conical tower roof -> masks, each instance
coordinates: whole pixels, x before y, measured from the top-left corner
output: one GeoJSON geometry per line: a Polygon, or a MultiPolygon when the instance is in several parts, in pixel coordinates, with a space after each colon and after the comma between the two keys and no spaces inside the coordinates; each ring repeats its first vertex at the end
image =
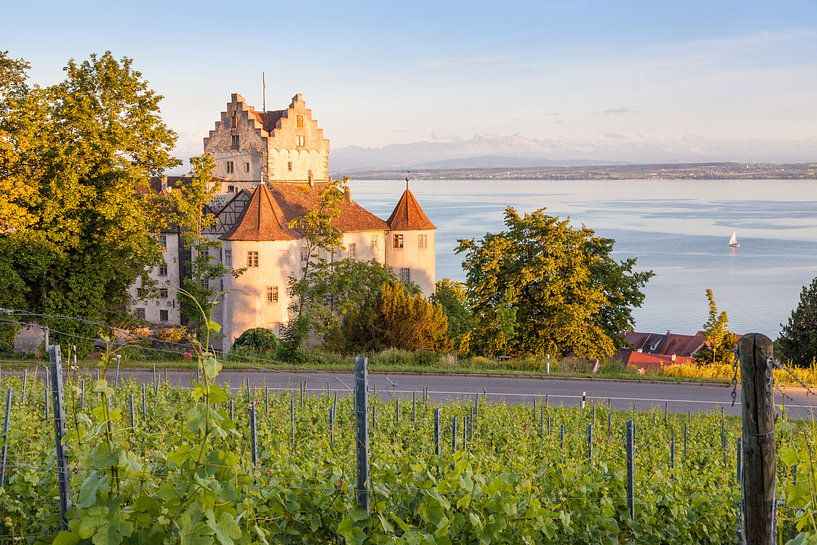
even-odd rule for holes
{"type": "Polygon", "coordinates": [[[285,215],[271,193],[266,184],[260,184],[255,189],[251,199],[244,210],[240,218],[229,232],[222,237],[223,240],[238,241],[261,241],[292,240],[297,238],[296,233],[288,227],[285,215]]]}
{"type": "Polygon", "coordinates": [[[419,203],[410,190],[407,188],[402,195],[399,201],[390,216],[386,222],[391,230],[436,230],[436,226],[431,222],[422,209],[419,203]]]}

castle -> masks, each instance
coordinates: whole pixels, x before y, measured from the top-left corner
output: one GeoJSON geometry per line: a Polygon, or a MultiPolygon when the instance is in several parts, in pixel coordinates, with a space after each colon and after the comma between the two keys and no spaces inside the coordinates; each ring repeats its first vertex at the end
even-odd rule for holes
{"type": "MultiPolygon", "coordinates": [[[[222,324],[222,350],[228,350],[241,333],[249,328],[266,327],[280,334],[282,326],[288,322],[291,299],[287,286],[290,276],[298,277],[307,258],[303,235],[290,226],[292,221],[317,204],[320,192],[329,180],[329,143],[300,94],[294,96],[288,109],[258,112],[239,94],[232,94],[226,109],[204,140],[204,152],[215,158],[214,178],[218,180],[220,190],[208,207],[217,222],[203,234],[222,243],[218,255],[209,256],[230,268],[245,269],[237,278],[226,274],[219,287],[225,293],[223,301],[216,307],[214,319],[222,324]]],[[[387,220],[379,218],[355,202],[348,190],[344,197],[341,212],[334,225],[343,232],[342,247],[333,255],[337,259],[375,260],[391,267],[398,278],[415,282],[426,296],[433,294],[435,283],[435,228],[407,186],[387,220]]],[[[157,289],[148,292],[138,283],[130,288],[131,309],[138,317],[155,324],[181,325],[177,291],[186,275],[185,263],[190,261],[190,251],[185,252],[178,229],[171,228],[158,236],[164,248],[164,263],[150,272],[157,289]]],[[[181,177],[154,179],[155,191],[172,191],[173,186],[185,182],[181,177]]]]}

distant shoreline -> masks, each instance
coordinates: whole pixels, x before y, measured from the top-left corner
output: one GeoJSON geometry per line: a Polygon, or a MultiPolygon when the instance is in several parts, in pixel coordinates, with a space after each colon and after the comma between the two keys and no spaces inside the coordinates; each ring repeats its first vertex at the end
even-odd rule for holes
{"type": "Polygon", "coordinates": [[[386,179],[404,179],[407,174],[414,180],[532,180],[555,181],[602,180],[618,181],[629,180],[767,180],[771,179],[792,180],[817,180],[817,163],[755,164],[726,162],[722,163],[701,163],[577,166],[462,168],[434,169],[413,168],[408,170],[398,169],[378,169],[334,172],[335,177],[347,176],[359,180],[386,179]]]}

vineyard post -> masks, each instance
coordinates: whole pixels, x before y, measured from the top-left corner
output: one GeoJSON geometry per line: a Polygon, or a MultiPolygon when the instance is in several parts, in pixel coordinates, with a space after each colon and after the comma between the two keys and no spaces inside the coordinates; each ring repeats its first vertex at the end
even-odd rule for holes
{"type": "Polygon", "coordinates": [[[671,435],[670,440],[670,468],[674,470],[675,464],[675,436],[674,431],[671,435]]]}
{"type": "Polygon", "coordinates": [[[67,513],[71,507],[70,490],[70,470],[64,449],[63,440],[66,430],[64,408],[63,403],[64,399],[61,354],[59,345],[48,346],[50,363],[51,379],[51,386],[54,408],[55,449],[58,477],[60,512],[63,530],[68,528],[68,522],[67,513]]]}
{"type": "Polygon", "coordinates": [[[265,383],[264,389],[265,411],[265,417],[269,417],[269,390],[267,385],[265,383]]]}
{"type": "Polygon", "coordinates": [[[479,398],[478,393],[474,393],[474,401],[473,405],[474,409],[474,419],[476,420],[479,416],[479,398]]]}
{"type": "Polygon", "coordinates": [[[229,404],[229,416],[230,420],[234,420],[234,400],[230,397],[229,404]]]}
{"type": "Polygon", "coordinates": [[[451,427],[452,435],[452,453],[457,451],[457,417],[452,415],[452,429],[451,427]]]}
{"type": "Polygon", "coordinates": [[[742,466],[745,495],[745,541],[747,545],[766,545],[775,543],[775,519],[776,501],[775,494],[776,458],[774,438],[775,426],[775,415],[772,366],[773,344],[769,338],[761,334],[747,334],[741,338],[738,349],[740,360],[741,382],[743,456],[742,466]]]}
{"type": "Polygon", "coordinates": [[[334,415],[338,414],[336,413],[338,398],[338,393],[336,390],[333,394],[333,400],[332,407],[333,415],[334,415]]]}
{"type": "Polygon", "coordinates": [[[665,401],[664,412],[664,424],[667,424],[668,420],[668,403],[669,402],[665,401]]]}
{"type": "Polygon", "coordinates": [[[684,423],[683,444],[683,454],[684,462],[685,464],[687,460],[688,442],[688,423],[686,422],[684,423]]]}
{"type": "Polygon", "coordinates": [[[252,404],[249,409],[250,430],[251,436],[251,448],[252,464],[255,469],[258,465],[257,432],[256,423],[256,412],[254,404],[252,404]]]}
{"type": "Polygon", "coordinates": [[[549,438],[551,434],[551,417],[548,413],[547,420],[547,434],[549,438]]]}
{"type": "Polygon", "coordinates": [[[3,429],[3,441],[2,458],[0,466],[0,487],[3,487],[5,482],[6,468],[6,464],[9,440],[8,436],[10,424],[10,420],[13,392],[11,387],[8,387],[6,394],[5,415],[3,429]]]}
{"type": "Polygon", "coordinates": [[[540,408],[539,420],[538,433],[541,438],[544,434],[544,407],[540,408]]]}
{"type": "Polygon", "coordinates": [[[441,445],[440,412],[440,408],[434,408],[434,433],[435,449],[435,453],[437,456],[441,456],[441,445]]]}
{"type": "Polygon", "coordinates": [[[607,439],[609,440],[611,437],[611,411],[608,405],[607,418],[607,439]]]}
{"type": "Polygon", "coordinates": [[[26,369],[24,370],[23,381],[21,403],[23,406],[26,404],[28,375],[28,370],[26,369]]]}
{"type": "Polygon", "coordinates": [[[249,382],[249,376],[245,377],[245,389],[246,401],[248,405],[251,403],[251,392],[249,382]]]}
{"type": "Polygon", "coordinates": [[[535,421],[537,413],[537,401],[536,397],[533,397],[532,404],[532,421],[535,421]]]}
{"type": "Polygon", "coordinates": [[[132,392],[129,396],[129,401],[130,417],[132,433],[135,429],[135,415],[134,396],[132,392]]]}
{"type": "Polygon", "coordinates": [[[335,407],[329,409],[329,416],[330,438],[330,447],[334,449],[334,444],[335,422],[335,407]]]}
{"type": "Polygon", "coordinates": [[[154,363],[153,361],[152,368],[152,375],[154,390],[154,395],[158,395],[158,380],[155,361],[154,363]]]}
{"type": "Polygon", "coordinates": [[[370,511],[369,498],[369,480],[370,476],[369,459],[368,399],[368,363],[367,358],[358,356],[355,360],[355,406],[356,428],[356,487],[358,507],[365,510],[368,515],[370,511]]]}
{"type": "Polygon", "coordinates": [[[373,431],[375,430],[377,425],[376,416],[376,409],[375,400],[377,399],[373,399],[372,405],[371,408],[371,430],[373,431]]]}
{"type": "MultiPolygon", "coordinates": [[[[141,395],[141,401],[142,415],[143,423],[147,420],[146,399],[146,386],[143,382],[141,390],[142,397],[141,395]]],[[[84,387],[83,389],[83,395],[84,393],[84,387]]]]}
{"type": "Polygon", "coordinates": [[[395,426],[399,425],[400,413],[400,401],[398,397],[396,400],[395,398],[395,426]]]}
{"type": "Polygon", "coordinates": [[[594,402],[591,407],[592,411],[592,425],[595,426],[596,422],[596,406],[594,402]]]}
{"type": "Polygon", "coordinates": [[[120,379],[121,358],[121,354],[117,354],[116,357],[116,368],[115,383],[115,387],[119,387],[120,379]]]}
{"type": "Polygon", "coordinates": [[[581,405],[581,409],[585,409],[586,405],[586,392],[584,391],[582,392],[581,405]]]}
{"type": "Polygon", "coordinates": [[[565,428],[564,424],[560,424],[560,447],[561,461],[563,464],[565,459],[564,454],[564,444],[565,432],[565,428]]]}
{"type": "Polygon", "coordinates": [[[416,391],[412,392],[412,422],[414,427],[416,427],[416,391]]]}
{"type": "Polygon", "coordinates": [[[627,491],[627,503],[631,518],[635,519],[634,494],[634,438],[635,432],[632,419],[626,422],[626,453],[627,491]]]}
{"type": "Polygon", "coordinates": [[[473,407],[470,407],[469,413],[468,426],[468,439],[472,440],[473,438],[474,422],[474,411],[473,407]]]}

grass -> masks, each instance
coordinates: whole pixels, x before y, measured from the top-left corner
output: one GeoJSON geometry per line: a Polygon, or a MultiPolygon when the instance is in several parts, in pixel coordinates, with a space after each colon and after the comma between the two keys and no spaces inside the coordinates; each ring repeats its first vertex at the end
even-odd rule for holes
{"type": "MultiPolygon", "coordinates": [[[[710,384],[727,384],[731,382],[733,371],[732,365],[710,365],[680,364],[663,367],[659,372],[649,371],[642,373],[633,368],[626,368],[616,362],[605,362],[594,374],[590,362],[568,358],[552,362],[550,375],[547,373],[541,358],[528,358],[499,361],[482,357],[460,359],[450,355],[418,354],[401,350],[390,349],[369,355],[369,370],[374,372],[433,374],[448,374],[568,378],[710,384]]],[[[319,371],[351,371],[353,366],[352,357],[317,351],[305,352],[301,362],[293,363],[246,352],[222,357],[224,369],[242,370],[319,371]]],[[[184,358],[144,359],[123,357],[122,364],[124,368],[150,369],[154,367],[162,369],[191,368],[193,363],[184,358]]],[[[817,384],[817,366],[793,369],[798,380],[810,385],[817,384]]],[[[42,362],[38,360],[12,359],[0,361],[0,366],[7,368],[25,368],[42,362]]],[[[775,382],[785,385],[798,385],[797,381],[784,371],[775,370],[775,382]]],[[[93,368],[98,364],[96,359],[85,359],[78,362],[79,367],[93,368]]]]}

